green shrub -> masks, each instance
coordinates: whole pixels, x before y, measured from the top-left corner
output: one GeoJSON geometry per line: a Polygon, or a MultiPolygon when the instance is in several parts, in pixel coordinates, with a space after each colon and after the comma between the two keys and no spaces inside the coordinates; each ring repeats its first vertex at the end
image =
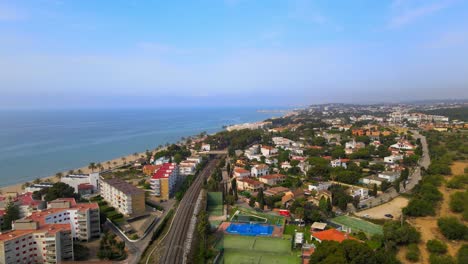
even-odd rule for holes
{"type": "Polygon", "coordinates": [[[426,245],[427,249],[430,253],[441,254],[445,254],[447,251],[447,245],[443,242],[439,240],[433,239],[435,240],[429,240],[426,245]]]}
{"type": "Polygon", "coordinates": [[[456,192],[450,196],[450,202],[449,204],[451,211],[458,213],[462,212],[465,210],[468,199],[468,192],[456,192]]]}
{"type": "Polygon", "coordinates": [[[459,264],[466,263],[468,263],[468,244],[464,244],[459,250],[457,254],[457,260],[459,264]]]}
{"type": "Polygon", "coordinates": [[[418,262],[419,260],[420,251],[417,245],[418,244],[410,244],[407,249],[406,258],[408,260],[412,262],[418,262]]]}
{"type": "Polygon", "coordinates": [[[431,254],[429,260],[430,264],[456,264],[455,259],[454,261],[453,257],[447,255],[443,255],[431,254]]]}
{"type": "Polygon", "coordinates": [[[468,227],[461,223],[457,218],[453,217],[444,217],[439,219],[437,223],[439,228],[444,236],[449,239],[452,240],[468,240],[468,227]]]}

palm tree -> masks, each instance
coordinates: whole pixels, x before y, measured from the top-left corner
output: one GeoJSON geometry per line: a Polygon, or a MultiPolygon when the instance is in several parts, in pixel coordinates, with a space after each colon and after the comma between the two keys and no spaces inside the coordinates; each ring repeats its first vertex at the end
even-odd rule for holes
{"type": "Polygon", "coordinates": [[[78,171],[78,174],[82,174],[83,172],[80,168],[78,171]]]}
{"type": "Polygon", "coordinates": [[[126,157],[122,157],[121,159],[124,164],[126,164],[126,157]]]}
{"type": "Polygon", "coordinates": [[[94,172],[94,169],[98,168],[97,167],[95,163],[93,162],[91,162],[88,167],[88,169],[89,169],[93,170],[91,171],[94,172]]]}
{"type": "Polygon", "coordinates": [[[109,170],[111,167],[111,162],[109,161],[105,162],[107,163],[109,170]]]}
{"type": "Polygon", "coordinates": [[[61,179],[62,176],[63,178],[63,173],[61,172],[59,172],[55,174],[55,176],[57,179],[61,179]]]}
{"type": "Polygon", "coordinates": [[[74,170],[69,170],[68,173],[70,175],[74,174],[75,173],[74,170]]]}

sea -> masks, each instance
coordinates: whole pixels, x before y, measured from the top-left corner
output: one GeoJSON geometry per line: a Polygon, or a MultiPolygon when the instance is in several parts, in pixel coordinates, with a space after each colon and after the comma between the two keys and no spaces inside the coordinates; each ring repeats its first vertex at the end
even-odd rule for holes
{"type": "Polygon", "coordinates": [[[247,108],[179,108],[139,109],[47,110],[0,110],[0,187],[6,186],[33,180],[37,178],[49,176],[59,172],[86,166],[91,162],[100,162],[143,151],[155,149],[157,146],[176,142],[183,137],[200,134],[202,132],[213,133],[223,130],[223,126],[248,122],[261,121],[268,118],[284,115],[277,112],[260,112],[255,108],[247,108]]]}

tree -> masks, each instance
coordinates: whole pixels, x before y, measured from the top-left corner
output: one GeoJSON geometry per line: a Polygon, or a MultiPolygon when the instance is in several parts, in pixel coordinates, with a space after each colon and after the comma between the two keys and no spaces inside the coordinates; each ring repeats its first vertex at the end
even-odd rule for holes
{"type": "Polygon", "coordinates": [[[367,264],[378,264],[376,256],[371,248],[367,244],[363,243],[353,240],[346,240],[340,243],[333,241],[324,241],[318,245],[315,251],[312,255],[309,263],[328,264],[340,263],[367,264]]]}
{"type": "Polygon", "coordinates": [[[400,191],[400,181],[398,178],[394,183],[394,187],[398,194],[400,191]]]}
{"type": "Polygon", "coordinates": [[[468,227],[461,223],[457,218],[453,217],[441,217],[437,222],[438,226],[441,231],[441,232],[447,239],[454,240],[468,240],[468,227]]]}
{"type": "Polygon", "coordinates": [[[376,197],[378,193],[377,186],[378,185],[374,183],[373,186],[372,196],[376,197]]]}
{"type": "Polygon", "coordinates": [[[88,169],[92,170],[93,173],[96,168],[97,168],[96,163],[92,162],[88,165],[88,169]]]}
{"type": "Polygon", "coordinates": [[[174,156],[174,162],[178,164],[182,161],[183,157],[180,153],[176,153],[174,156]]]}
{"type": "Polygon", "coordinates": [[[11,229],[12,225],[12,222],[18,219],[19,219],[20,215],[19,209],[17,205],[15,205],[13,201],[10,199],[5,209],[5,214],[4,212],[3,219],[2,230],[7,230],[11,229]]]}
{"type": "Polygon", "coordinates": [[[78,199],[79,195],[75,193],[75,189],[67,184],[66,184],[62,182],[57,182],[52,185],[52,187],[48,188],[42,189],[37,196],[41,195],[39,196],[45,195],[44,199],[47,201],[51,201],[56,199],[59,198],[74,198],[78,199]]]}
{"type": "Polygon", "coordinates": [[[426,246],[427,250],[431,253],[440,254],[445,254],[447,251],[447,245],[443,242],[439,240],[435,239],[433,240],[431,240],[427,241],[426,246]]]}
{"type": "Polygon", "coordinates": [[[383,180],[381,184],[380,188],[381,186],[381,191],[384,192],[391,186],[391,183],[386,180],[384,180],[384,182],[383,180]]]}
{"type": "Polygon", "coordinates": [[[406,255],[406,259],[412,262],[418,262],[419,260],[420,252],[419,248],[417,244],[409,244],[408,247],[406,255]]]}
{"type": "Polygon", "coordinates": [[[250,207],[254,208],[255,206],[255,202],[256,202],[254,197],[250,197],[249,199],[249,203],[248,203],[250,207]]]}
{"type": "Polygon", "coordinates": [[[234,196],[232,195],[227,195],[226,198],[226,204],[231,205],[231,206],[235,204],[235,200],[236,201],[234,196]]]}
{"type": "Polygon", "coordinates": [[[257,195],[257,200],[259,204],[260,209],[264,210],[265,202],[264,197],[263,188],[260,188],[260,189],[257,195]]]}
{"type": "Polygon", "coordinates": [[[383,227],[384,237],[384,241],[387,248],[392,248],[398,245],[407,245],[413,243],[419,243],[421,234],[413,227],[404,221],[403,224],[398,221],[391,221],[385,223],[383,227]]]}
{"type": "Polygon", "coordinates": [[[232,187],[234,197],[236,201],[238,200],[238,196],[237,183],[236,178],[233,178],[231,182],[231,189],[232,187]]]}
{"type": "Polygon", "coordinates": [[[55,174],[55,176],[57,179],[61,179],[63,177],[63,173],[61,172],[59,172],[55,174]]]}

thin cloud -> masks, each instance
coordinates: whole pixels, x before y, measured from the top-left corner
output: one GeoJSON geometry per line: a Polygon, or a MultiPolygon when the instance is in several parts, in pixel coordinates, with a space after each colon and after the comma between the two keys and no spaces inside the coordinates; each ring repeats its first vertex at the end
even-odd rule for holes
{"type": "Polygon", "coordinates": [[[406,7],[411,2],[407,1],[397,0],[391,4],[392,9],[394,9],[396,14],[389,20],[388,27],[391,29],[399,28],[412,23],[424,17],[428,16],[446,8],[451,5],[454,1],[449,0],[433,2],[429,4],[422,5],[414,7],[406,7]]]}

